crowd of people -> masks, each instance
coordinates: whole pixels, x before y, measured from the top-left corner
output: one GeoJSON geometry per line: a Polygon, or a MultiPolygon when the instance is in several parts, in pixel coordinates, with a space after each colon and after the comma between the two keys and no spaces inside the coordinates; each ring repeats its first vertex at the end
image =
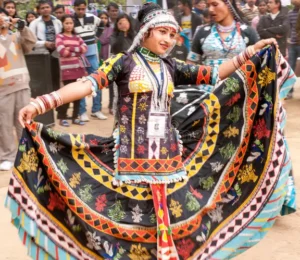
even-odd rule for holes
{"type": "MultiPolygon", "coordinates": [[[[248,46],[254,44],[259,39],[276,38],[281,52],[287,58],[291,66],[295,70],[297,59],[300,55],[299,35],[300,27],[300,18],[298,17],[300,1],[296,0],[291,1],[294,7],[290,12],[286,7],[282,7],[280,0],[260,0],[256,2],[252,0],[246,0],[246,3],[232,1],[232,5],[235,9],[235,16],[239,17],[241,22],[236,22],[235,18],[231,19],[224,7],[224,2],[220,0],[196,0],[192,2],[188,0],[180,0],[169,7],[181,28],[181,32],[177,34],[175,41],[176,43],[170,55],[175,58],[193,63],[212,65],[220,64],[238,54],[248,46]]],[[[12,0],[6,0],[3,5],[4,11],[10,18],[10,30],[16,32],[26,26],[30,29],[37,40],[31,51],[50,52],[52,86],[54,90],[58,90],[62,86],[84,75],[88,75],[97,70],[104,60],[115,54],[128,50],[138,30],[139,22],[133,17],[120,10],[116,3],[109,3],[105,9],[98,12],[98,16],[87,12],[87,4],[85,0],[74,0],[73,15],[66,14],[65,6],[59,4],[53,8],[50,2],[43,0],[38,3],[36,10],[28,11],[24,21],[18,17],[16,3],[12,0]]],[[[73,124],[83,125],[90,120],[86,108],[85,98],[80,101],[74,102],[72,115],[70,118],[67,113],[69,105],[67,104],[57,109],[57,116],[60,125],[66,127],[70,126],[70,119],[73,124]]],[[[102,91],[98,90],[94,97],[90,116],[96,119],[104,120],[108,117],[102,111],[102,91]]],[[[109,87],[109,113],[113,116],[114,82],[109,87]]],[[[5,165],[0,165],[0,169],[7,169],[12,165],[11,156],[0,156],[0,160],[5,165]]],[[[286,98],[292,98],[292,90],[286,98]]],[[[2,152],[11,154],[6,151],[2,152]]]]}
{"type": "MultiPolygon", "coordinates": [[[[220,0],[196,0],[192,2],[188,0],[181,0],[169,7],[181,28],[181,32],[177,34],[174,47],[169,56],[192,63],[211,65],[218,65],[238,54],[248,46],[255,43],[260,39],[275,38],[278,42],[281,53],[287,57],[291,67],[295,70],[297,59],[300,55],[300,43],[299,39],[300,23],[299,13],[300,1],[296,0],[291,1],[294,7],[290,12],[286,7],[282,7],[280,0],[260,0],[256,2],[252,0],[248,0],[243,4],[237,1],[232,1],[232,5],[235,11],[235,16],[239,17],[240,22],[236,22],[236,18],[231,18],[224,7],[224,2],[220,0]]],[[[39,1],[36,10],[28,11],[24,21],[18,17],[16,3],[12,0],[5,0],[3,6],[3,11],[10,19],[10,28],[12,32],[28,27],[34,35],[36,42],[31,51],[50,52],[52,87],[56,90],[82,76],[91,74],[110,56],[127,50],[131,45],[138,30],[139,23],[136,19],[122,11],[116,3],[109,3],[105,9],[98,12],[98,16],[87,12],[87,4],[85,0],[74,0],[73,15],[66,14],[65,6],[59,5],[52,8],[51,3],[45,0],[39,1]]],[[[90,120],[86,108],[85,98],[80,101],[74,102],[72,115],[70,118],[67,113],[69,107],[68,103],[57,109],[57,116],[60,125],[66,127],[70,126],[70,119],[73,124],[83,125],[90,120]]],[[[104,120],[108,117],[102,111],[102,91],[98,90],[94,97],[90,116],[96,119],[104,120]]],[[[1,163],[0,169],[7,169],[12,166],[12,156],[0,156],[1,163]]],[[[113,116],[114,82],[109,87],[109,113],[113,116]]],[[[5,149],[1,154],[12,154],[5,149]]],[[[292,98],[292,90],[286,98],[292,98]]]]}
{"type": "Polygon", "coordinates": [[[168,11],[153,3],[143,5],[136,18],[120,11],[118,5],[111,3],[96,15],[88,13],[85,0],[74,0],[74,15],[64,14],[64,6],[56,6],[53,10],[49,2],[42,0],[38,3],[36,13],[27,14],[31,21],[25,22],[17,16],[15,2],[8,0],[0,10],[0,60],[1,78],[0,99],[1,141],[0,152],[1,170],[9,170],[15,160],[5,205],[12,213],[12,222],[16,225],[32,259],[96,259],[100,257],[107,259],[231,259],[260,241],[279,215],[286,215],[296,211],[295,188],[290,155],[284,132],[286,114],[281,100],[287,98],[296,78],[285,58],[298,49],[286,43],[289,34],[297,47],[297,3],[290,13],[276,0],[269,0],[266,8],[262,2],[256,3],[251,0],[244,4],[234,0],[178,1],[168,11]],[[112,137],[103,137],[92,134],[71,134],[59,132],[33,121],[36,116],[56,108],[59,124],[66,127],[70,126],[68,115],[69,102],[73,102],[72,124],[83,125],[89,120],[85,99],[89,94],[94,98],[90,116],[103,121],[108,117],[102,113],[102,90],[105,86],[110,88],[109,111],[115,118],[112,137]],[[54,91],[30,100],[29,75],[23,55],[32,51],[50,55],[52,85],[54,91]],[[11,136],[15,124],[20,141],[17,151],[11,136]]]}

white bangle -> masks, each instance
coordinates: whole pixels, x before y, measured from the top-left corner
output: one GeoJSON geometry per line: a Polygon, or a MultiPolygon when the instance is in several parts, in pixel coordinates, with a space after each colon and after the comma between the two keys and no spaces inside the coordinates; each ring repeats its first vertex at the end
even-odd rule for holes
{"type": "Polygon", "coordinates": [[[41,113],[40,107],[39,106],[36,102],[32,101],[31,100],[30,104],[35,107],[36,110],[38,115],[42,114],[41,113]]]}
{"type": "Polygon", "coordinates": [[[98,86],[96,82],[93,77],[87,76],[89,77],[83,77],[76,80],[79,81],[80,81],[84,83],[85,82],[88,80],[91,81],[92,85],[91,88],[91,95],[94,97],[98,96],[97,95],[97,91],[96,93],[98,86]]]}

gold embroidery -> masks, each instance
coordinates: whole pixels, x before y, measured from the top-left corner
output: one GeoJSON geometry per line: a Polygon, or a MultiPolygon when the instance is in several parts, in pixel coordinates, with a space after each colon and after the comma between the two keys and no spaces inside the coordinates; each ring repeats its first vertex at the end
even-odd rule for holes
{"type": "Polygon", "coordinates": [[[37,171],[38,165],[39,160],[36,152],[34,148],[31,148],[27,153],[25,152],[24,151],[23,156],[21,160],[20,159],[21,164],[17,167],[20,172],[22,173],[25,171],[29,172],[32,171],[37,171]]]}
{"type": "Polygon", "coordinates": [[[259,84],[263,87],[267,86],[270,83],[274,80],[275,80],[276,75],[275,72],[271,72],[271,70],[267,67],[264,69],[263,69],[261,73],[259,73],[258,77],[259,79],[258,84],[259,84]]]}
{"type": "Polygon", "coordinates": [[[182,206],[179,202],[172,199],[171,198],[170,209],[172,211],[172,215],[176,217],[176,218],[181,217],[182,213],[182,206]]]}
{"type": "Polygon", "coordinates": [[[236,137],[239,133],[239,129],[235,127],[229,126],[229,128],[228,128],[223,132],[224,136],[228,138],[232,137],[236,137]]]}
{"type": "Polygon", "coordinates": [[[130,252],[130,254],[128,254],[128,257],[133,260],[146,260],[151,259],[151,256],[147,250],[146,247],[142,247],[141,244],[137,244],[139,245],[131,245],[130,252]]]}
{"type": "Polygon", "coordinates": [[[81,180],[81,173],[79,172],[77,173],[73,173],[72,177],[69,180],[69,184],[73,189],[77,188],[75,187],[80,184],[81,180]]]}
{"type": "Polygon", "coordinates": [[[245,182],[249,182],[251,181],[256,182],[258,178],[259,177],[255,175],[255,169],[254,169],[252,164],[248,165],[244,165],[242,169],[239,170],[238,176],[238,180],[241,181],[242,185],[245,182]]]}

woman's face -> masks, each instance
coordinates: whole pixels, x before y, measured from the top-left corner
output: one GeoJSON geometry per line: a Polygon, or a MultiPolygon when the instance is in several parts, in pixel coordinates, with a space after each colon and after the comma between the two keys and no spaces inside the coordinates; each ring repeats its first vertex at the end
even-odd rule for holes
{"type": "Polygon", "coordinates": [[[207,0],[207,7],[209,11],[212,21],[219,23],[223,21],[225,19],[231,14],[227,5],[221,0],[207,0]]]}
{"type": "Polygon", "coordinates": [[[106,26],[108,22],[108,16],[107,18],[106,14],[102,14],[100,17],[101,20],[104,24],[106,26]]]}
{"type": "Polygon", "coordinates": [[[16,13],[16,9],[14,4],[12,3],[8,3],[5,7],[4,9],[8,12],[9,16],[13,17],[16,13]]]}
{"type": "Polygon", "coordinates": [[[176,34],[176,33],[173,28],[165,27],[158,27],[160,28],[155,28],[150,31],[150,35],[142,42],[142,46],[148,49],[154,53],[158,55],[162,55],[166,53],[169,48],[173,46],[175,40],[176,34]]]}
{"type": "Polygon", "coordinates": [[[263,15],[266,14],[267,10],[267,6],[266,2],[260,2],[258,6],[259,12],[262,16],[263,15]]]}
{"type": "Polygon", "coordinates": [[[117,26],[119,31],[128,32],[130,29],[130,25],[129,21],[125,18],[122,18],[118,21],[117,26]]]}
{"type": "Polygon", "coordinates": [[[27,23],[31,23],[32,21],[36,19],[36,18],[33,14],[29,14],[27,17],[27,23]]]}
{"type": "Polygon", "coordinates": [[[72,32],[72,31],[74,27],[74,23],[72,18],[66,18],[63,23],[63,27],[65,32],[72,32]]]}

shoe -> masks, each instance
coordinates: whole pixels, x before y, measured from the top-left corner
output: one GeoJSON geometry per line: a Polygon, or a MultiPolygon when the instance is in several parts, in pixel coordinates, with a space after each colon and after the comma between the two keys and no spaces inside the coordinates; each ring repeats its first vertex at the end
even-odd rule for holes
{"type": "Polygon", "coordinates": [[[112,115],[114,115],[113,110],[114,109],[109,109],[109,113],[112,115]]]}
{"type": "Polygon", "coordinates": [[[89,118],[86,113],[82,113],[84,114],[80,115],[80,121],[84,122],[88,122],[89,120],[89,118]]]}
{"type": "Polygon", "coordinates": [[[106,117],[101,111],[97,111],[99,112],[93,113],[90,115],[93,117],[95,117],[101,120],[106,120],[107,119],[107,115],[106,117]]]}
{"type": "Polygon", "coordinates": [[[73,119],[72,122],[73,124],[78,125],[82,125],[80,126],[85,125],[85,122],[81,121],[78,117],[77,119],[73,119]]]}
{"type": "Polygon", "coordinates": [[[0,166],[0,171],[7,171],[11,170],[12,166],[13,168],[13,163],[9,161],[5,161],[1,163],[0,166]]]}
{"type": "Polygon", "coordinates": [[[59,126],[67,127],[71,126],[70,125],[68,121],[66,120],[60,120],[59,124],[61,125],[59,126]]]}

